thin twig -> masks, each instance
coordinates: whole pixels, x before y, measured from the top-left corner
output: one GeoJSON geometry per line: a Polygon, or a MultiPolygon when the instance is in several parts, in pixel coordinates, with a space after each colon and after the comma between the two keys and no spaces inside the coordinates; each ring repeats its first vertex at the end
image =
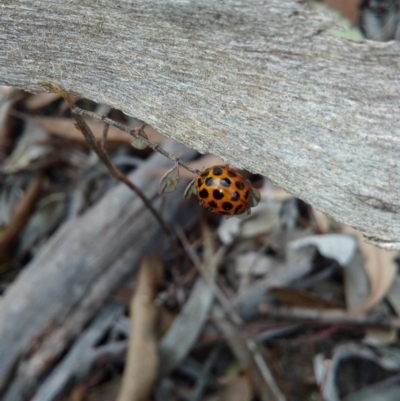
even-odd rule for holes
{"type": "MultiPolygon", "coordinates": [[[[76,127],[80,130],[92,149],[93,149],[100,159],[108,169],[114,178],[122,182],[132,190],[143,202],[158,222],[170,240],[170,241],[175,253],[176,263],[179,259],[179,246],[171,230],[166,222],[160,214],[154,207],[150,200],[146,196],[142,190],[138,187],[123,173],[113,164],[108,154],[102,146],[102,143],[99,144],[96,140],[91,130],[81,114],[74,111],[78,110],[84,110],[77,108],[71,96],[67,92],[57,85],[48,83],[42,83],[42,85],[51,91],[57,93],[65,99],[69,105],[76,122],[76,127]]],[[[103,130],[103,140],[106,139],[107,129],[103,130]]],[[[112,121],[113,120],[107,119],[106,123],[109,124],[108,120],[112,121]]],[[[139,139],[144,139],[141,135],[139,139]]]]}
{"type": "Polygon", "coordinates": [[[221,350],[221,346],[222,345],[218,344],[213,350],[207,359],[204,365],[199,378],[197,382],[190,401],[201,401],[204,392],[207,384],[208,384],[211,370],[218,358],[221,350]]]}
{"type": "Polygon", "coordinates": [[[78,106],[74,106],[72,109],[73,114],[83,116],[88,116],[98,120],[102,121],[123,131],[143,142],[152,149],[178,164],[187,170],[196,175],[197,175],[201,172],[197,169],[194,169],[189,166],[179,158],[173,155],[166,151],[158,145],[152,142],[148,139],[140,134],[144,128],[148,124],[144,124],[139,127],[133,129],[111,119],[105,116],[79,108],[78,106]]]}
{"type": "MultiPolygon", "coordinates": [[[[273,396],[273,399],[279,401],[284,401],[285,397],[277,385],[273,376],[262,354],[256,341],[252,339],[243,340],[243,343],[246,348],[247,352],[253,360],[262,379],[273,396]]],[[[216,283],[214,285],[214,293],[222,308],[224,314],[228,316],[234,327],[237,332],[243,324],[243,321],[238,312],[230,304],[229,300],[216,283]]],[[[209,278],[197,254],[193,250],[184,232],[178,227],[177,230],[177,234],[186,252],[199,272],[206,281],[209,278]]]]}
{"type": "MultiPolygon", "coordinates": [[[[198,255],[194,251],[189,242],[185,234],[181,228],[178,226],[176,231],[179,238],[186,253],[189,257],[199,273],[206,282],[209,282],[210,278],[205,268],[198,255]]],[[[214,285],[214,293],[216,297],[226,313],[235,324],[235,325],[239,327],[242,325],[242,321],[240,317],[235,310],[232,309],[230,302],[217,283],[213,283],[214,285]]],[[[218,252],[221,252],[221,255],[224,255],[226,251],[226,247],[221,247],[218,252]]]]}
{"type": "Polygon", "coordinates": [[[295,307],[271,307],[262,303],[259,307],[260,314],[272,319],[283,320],[291,322],[304,323],[326,324],[347,325],[366,327],[379,327],[389,329],[400,329],[400,319],[386,316],[370,316],[359,313],[350,313],[344,310],[318,310],[309,308],[295,307]]]}
{"type": "Polygon", "coordinates": [[[105,151],[105,147],[107,139],[107,137],[110,125],[107,123],[105,123],[103,128],[103,132],[101,144],[102,149],[105,151]]]}

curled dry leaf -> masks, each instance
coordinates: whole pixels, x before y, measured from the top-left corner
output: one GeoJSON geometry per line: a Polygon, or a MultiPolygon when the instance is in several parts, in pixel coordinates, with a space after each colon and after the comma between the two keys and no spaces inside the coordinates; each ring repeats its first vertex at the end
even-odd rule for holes
{"type": "Polygon", "coordinates": [[[179,170],[178,165],[175,165],[175,166],[164,174],[160,180],[158,188],[158,192],[159,194],[168,193],[175,191],[179,183],[179,170]]]}
{"type": "Polygon", "coordinates": [[[346,227],[346,232],[351,233],[357,237],[359,248],[364,258],[364,267],[370,283],[370,294],[361,307],[360,310],[364,312],[370,309],[374,306],[386,295],[396,276],[397,270],[395,259],[397,252],[391,251],[387,251],[374,245],[366,243],[361,233],[349,227],[346,227]]]}
{"type": "MultiPolygon", "coordinates": [[[[354,389],[354,384],[351,384],[351,389],[343,387],[348,383],[352,383],[351,379],[347,381],[337,379],[342,371],[355,372],[368,363],[377,365],[383,370],[387,371],[389,376],[391,371],[393,374],[400,369],[400,355],[398,350],[382,347],[376,348],[369,346],[350,343],[336,347],[332,360],[326,360],[319,354],[314,361],[314,371],[321,388],[323,399],[327,401],[339,401],[345,399],[351,399],[354,389]],[[362,366],[361,361],[365,362],[362,366]]],[[[387,400],[386,398],[371,398],[371,401],[380,399],[387,400]]],[[[366,398],[361,399],[366,400],[366,398]]]]}
{"type": "Polygon", "coordinates": [[[366,258],[364,266],[370,282],[371,290],[370,295],[360,310],[366,311],[375,305],[385,296],[391,285],[396,275],[397,267],[394,259],[397,253],[385,250],[369,244],[364,244],[368,246],[363,251],[363,253],[366,258]]]}
{"type": "Polygon", "coordinates": [[[335,260],[342,266],[347,266],[353,258],[357,247],[357,243],[354,237],[350,235],[340,234],[328,234],[324,235],[320,235],[310,236],[291,242],[289,246],[291,250],[298,250],[310,245],[316,246],[319,252],[324,256],[335,260]]]}

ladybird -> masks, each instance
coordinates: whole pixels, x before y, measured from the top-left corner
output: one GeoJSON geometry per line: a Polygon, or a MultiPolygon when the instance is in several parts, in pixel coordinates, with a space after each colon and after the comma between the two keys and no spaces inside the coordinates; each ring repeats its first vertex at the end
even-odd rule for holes
{"type": "Polygon", "coordinates": [[[253,188],[243,177],[240,173],[228,166],[221,165],[217,165],[206,169],[199,173],[189,186],[186,192],[196,194],[199,200],[200,205],[204,207],[209,211],[217,214],[228,215],[246,215],[250,214],[250,208],[257,205],[260,198],[258,191],[253,188]]]}

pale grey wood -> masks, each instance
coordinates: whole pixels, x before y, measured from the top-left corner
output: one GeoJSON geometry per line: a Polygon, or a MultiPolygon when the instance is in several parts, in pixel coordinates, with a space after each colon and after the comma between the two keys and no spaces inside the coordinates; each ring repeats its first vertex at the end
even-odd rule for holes
{"type": "Polygon", "coordinates": [[[13,0],[0,4],[0,84],[14,85],[33,92],[41,91],[40,81],[51,81],[96,101],[106,103],[151,124],[160,131],[200,151],[216,153],[233,165],[266,175],[279,185],[337,220],[361,230],[369,240],[389,249],[400,249],[400,183],[399,179],[400,127],[400,43],[354,42],[332,36],[329,32],[333,22],[328,17],[307,8],[296,0],[214,0],[192,1],[174,0],[100,1],[13,0]]]}
{"type": "MultiPolygon", "coordinates": [[[[39,382],[94,315],[122,280],[132,277],[144,253],[160,253],[171,248],[163,230],[141,201],[128,187],[120,183],[83,214],[68,222],[56,232],[8,289],[0,301],[0,400],[25,401],[34,391],[39,382]]],[[[171,162],[158,153],[149,158],[130,175],[131,180],[151,199],[155,199],[155,206],[159,209],[161,201],[157,197],[158,180],[154,178],[154,171],[171,167],[171,162]]],[[[185,184],[183,180],[178,190],[165,197],[162,213],[166,223],[186,225],[196,219],[193,208],[181,195],[185,184]]],[[[181,153],[184,158],[191,158],[196,153],[170,140],[167,150],[181,153]]]]}

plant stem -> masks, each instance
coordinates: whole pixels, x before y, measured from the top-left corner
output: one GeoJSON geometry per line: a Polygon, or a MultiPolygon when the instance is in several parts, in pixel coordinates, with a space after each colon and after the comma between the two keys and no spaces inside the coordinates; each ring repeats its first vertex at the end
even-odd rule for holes
{"type": "Polygon", "coordinates": [[[196,175],[200,172],[198,169],[194,169],[189,166],[179,158],[169,153],[159,146],[160,145],[155,144],[148,139],[139,134],[147,124],[143,124],[142,126],[133,129],[115,121],[103,115],[88,111],[87,111],[76,106],[72,110],[72,114],[83,116],[88,116],[98,120],[102,121],[123,131],[143,142],[152,149],[178,164],[187,170],[196,175]]]}

